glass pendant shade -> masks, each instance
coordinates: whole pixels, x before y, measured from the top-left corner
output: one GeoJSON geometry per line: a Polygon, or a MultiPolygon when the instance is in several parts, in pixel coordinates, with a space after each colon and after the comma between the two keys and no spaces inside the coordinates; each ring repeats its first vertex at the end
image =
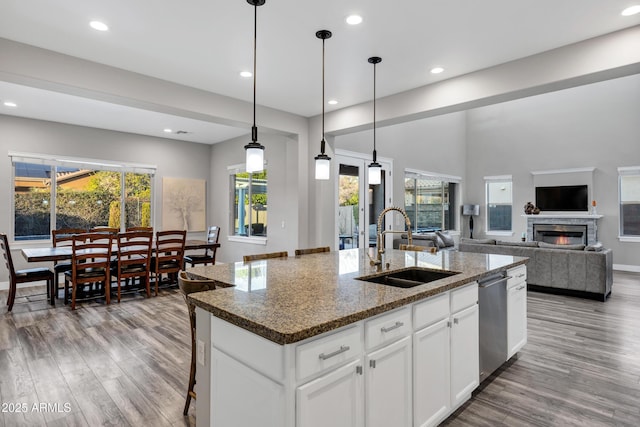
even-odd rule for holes
{"type": "Polygon", "coordinates": [[[315,157],[315,180],[329,180],[330,176],[330,158],[327,156],[322,154],[315,157]]]}
{"type": "Polygon", "coordinates": [[[263,171],[264,167],[264,147],[260,143],[252,143],[245,145],[246,155],[246,171],[251,173],[263,171]]]}
{"type": "Polygon", "coordinates": [[[369,185],[376,185],[381,184],[381,176],[382,168],[380,164],[376,162],[372,163],[368,166],[368,181],[369,185]]]}

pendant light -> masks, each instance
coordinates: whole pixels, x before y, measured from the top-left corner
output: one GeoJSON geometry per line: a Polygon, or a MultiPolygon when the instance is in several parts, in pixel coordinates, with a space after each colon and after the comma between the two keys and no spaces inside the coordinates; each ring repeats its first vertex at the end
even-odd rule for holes
{"type": "Polygon", "coordinates": [[[315,180],[328,180],[330,176],[330,157],[325,154],[325,147],[326,143],[325,138],[325,40],[331,37],[332,33],[327,30],[321,30],[316,33],[316,37],[322,40],[322,137],[320,154],[315,157],[315,180]]]}
{"type": "Polygon", "coordinates": [[[381,183],[381,179],[382,167],[377,161],[376,142],[376,64],[380,63],[383,60],[379,57],[369,57],[368,62],[374,65],[374,81],[373,104],[373,161],[368,167],[368,183],[371,185],[377,185],[381,183]]]}
{"type": "Polygon", "coordinates": [[[257,129],[256,124],[256,57],[257,35],[257,7],[265,4],[265,0],[247,0],[247,3],[254,6],[254,53],[253,80],[253,115],[252,138],[252,142],[244,146],[246,153],[246,171],[251,173],[256,172],[261,172],[264,168],[264,146],[258,143],[257,129]]]}

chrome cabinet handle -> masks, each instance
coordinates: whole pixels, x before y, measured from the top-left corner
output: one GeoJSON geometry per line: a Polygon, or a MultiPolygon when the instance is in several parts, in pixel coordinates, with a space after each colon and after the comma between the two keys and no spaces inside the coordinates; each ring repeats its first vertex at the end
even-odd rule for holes
{"type": "Polygon", "coordinates": [[[525,286],[523,285],[515,289],[517,290],[521,290],[525,288],[525,286]]]}
{"type": "Polygon", "coordinates": [[[396,329],[401,327],[405,325],[403,324],[405,323],[398,321],[393,325],[395,326],[387,327],[383,327],[381,328],[381,332],[389,332],[396,329]]]}
{"type": "Polygon", "coordinates": [[[376,361],[372,359],[371,361],[370,359],[370,367],[372,368],[376,368],[376,361]]]}
{"type": "Polygon", "coordinates": [[[520,278],[525,276],[525,274],[523,273],[520,274],[516,277],[520,278]]]}
{"type": "Polygon", "coordinates": [[[333,352],[328,354],[322,353],[319,355],[319,359],[324,360],[326,360],[340,354],[350,350],[350,346],[341,346],[339,349],[333,352]]]}
{"type": "Polygon", "coordinates": [[[458,324],[459,323],[459,319],[458,318],[454,318],[454,324],[458,324]]]}
{"type": "Polygon", "coordinates": [[[356,373],[362,375],[363,373],[362,365],[361,367],[360,365],[356,367],[356,373]]]}

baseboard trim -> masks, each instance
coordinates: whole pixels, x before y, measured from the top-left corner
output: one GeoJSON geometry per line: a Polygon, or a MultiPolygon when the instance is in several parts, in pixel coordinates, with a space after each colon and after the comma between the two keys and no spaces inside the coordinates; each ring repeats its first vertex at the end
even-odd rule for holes
{"type": "Polygon", "coordinates": [[[606,295],[598,293],[574,290],[562,288],[556,288],[537,285],[531,284],[527,284],[527,290],[559,295],[563,295],[595,300],[599,301],[604,302],[610,293],[606,295]]]}
{"type": "Polygon", "coordinates": [[[619,271],[630,272],[640,273],[640,266],[634,265],[613,264],[613,270],[619,271]]]}

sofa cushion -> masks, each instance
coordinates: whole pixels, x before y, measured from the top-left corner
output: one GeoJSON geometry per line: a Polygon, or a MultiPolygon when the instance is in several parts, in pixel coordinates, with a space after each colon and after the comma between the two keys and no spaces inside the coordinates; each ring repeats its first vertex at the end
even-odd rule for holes
{"type": "Polygon", "coordinates": [[[479,239],[461,238],[460,241],[461,242],[473,244],[486,244],[495,245],[497,240],[493,239],[479,239]]]}
{"type": "Polygon", "coordinates": [[[455,246],[455,241],[448,231],[436,231],[437,236],[441,239],[443,243],[443,247],[450,247],[455,246]]]}
{"type": "Polygon", "coordinates": [[[581,251],[585,249],[585,245],[581,244],[566,245],[562,245],[552,244],[544,242],[538,242],[538,247],[546,249],[554,249],[573,250],[577,250],[581,251]]]}
{"type": "Polygon", "coordinates": [[[496,241],[496,245],[510,246],[529,247],[539,247],[539,242],[535,241],[524,241],[526,242],[518,241],[496,241]]]}

